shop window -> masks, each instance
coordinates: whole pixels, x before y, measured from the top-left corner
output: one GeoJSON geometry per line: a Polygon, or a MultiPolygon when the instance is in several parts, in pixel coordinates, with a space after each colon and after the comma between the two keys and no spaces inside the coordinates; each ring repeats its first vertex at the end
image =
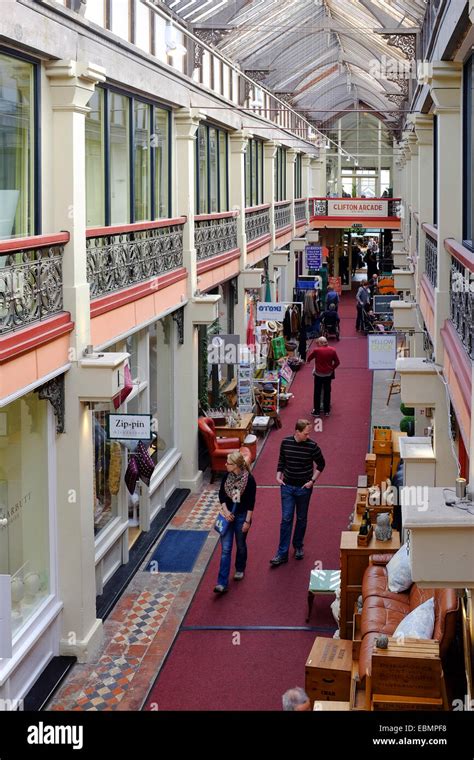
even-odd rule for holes
{"type": "Polygon", "coordinates": [[[90,102],[91,111],[86,117],[86,193],[88,226],[123,224],[171,217],[171,187],[170,111],[105,88],[97,88],[90,102]]]}
{"type": "Polygon", "coordinates": [[[474,250],[474,149],[473,111],[474,107],[473,86],[473,63],[474,59],[472,56],[464,67],[463,92],[464,99],[463,116],[463,243],[472,250],[474,250]]]}
{"type": "Polygon", "coordinates": [[[94,472],[94,530],[95,536],[106,527],[112,519],[118,516],[118,493],[121,485],[122,457],[122,448],[118,442],[107,440],[107,418],[110,411],[108,407],[101,410],[95,409],[92,415],[93,426],[94,472]]]}
{"type": "Polygon", "coordinates": [[[198,138],[196,142],[196,208],[198,214],[204,214],[228,211],[227,134],[217,128],[201,124],[198,131],[198,138]]]}
{"type": "Polygon", "coordinates": [[[246,205],[249,207],[263,203],[263,143],[259,140],[250,139],[245,156],[245,161],[246,205]]]}
{"type": "Polygon", "coordinates": [[[31,393],[0,410],[0,520],[0,574],[12,575],[12,626],[14,634],[23,626],[50,592],[50,550],[48,474],[49,470],[48,415],[48,402],[39,400],[38,395],[31,393]]]}
{"type": "Polygon", "coordinates": [[[294,192],[295,194],[295,198],[298,199],[302,197],[302,158],[301,154],[297,154],[295,161],[294,168],[294,176],[295,188],[294,192]]]}
{"type": "Polygon", "coordinates": [[[38,156],[35,163],[35,82],[36,68],[34,64],[0,53],[0,239],[26,236],[35,234],[35,187],[38,156]]]}
{"type": "Polygon", "coordinates": [[[275,187],[274,191],[275,201],[281,201],[286,199],[286,148],[278,147],[274,162],[275,182],[275,187]]]}
{"type": "Polygon", "coordinates": [[[105,153],[104,130],[104,91],[97,87],[89,103],[90,112],[86,115],[85,125],[86,147],[86,180],[87,226],[101,226],[105,224],[105,172],[104,161],[105,153]]]}

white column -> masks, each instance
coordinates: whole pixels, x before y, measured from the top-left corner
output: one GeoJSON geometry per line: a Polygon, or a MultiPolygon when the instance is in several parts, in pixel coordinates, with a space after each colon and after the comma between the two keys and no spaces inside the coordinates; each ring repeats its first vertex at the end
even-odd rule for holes
{"type": "Polygon", "coordinates": [[[59,592],[64,605],[62,617],[61,653],[76,656],[81,663],[94,657],[102,641],[102,621],[96,618],[95,548],[93,514],[93,437],[91,413],[78,400],[78,362],[90,340],[90,308],[85,239],[86,221],[85,157],[85,115],[89,111],[87,104],[94,91],[95,84],[105,80],[105,70],[101,67],[69,60],[50,63],[46,66],[53,112],[51,127],[53,131],[53,212],[54,228],[70,230],[70,242],[66,247],[63,262],[63,279],[64,309],[69,311],[76,327],[70,337],[72,367],[65,375],[65,432],[57,437],[57,485],[59,564],[59,592]]]}
{"type": "Polygon", "coordinates": [[[180,108],[176,113],[174,119],[176,138],[176,164],[177,186],[177,210],[178,216],[186,216],[187,220],[184,226],[183,235],[183,266],[188,270],[188,298],[192,297],[198,288],[197,265],[194,238],[195,192],[195,142],[201,115],[197,109],[180,108]]]}
{"type": "Polygon", "coordinates": [[[312,177],[312,188],[311,197],[326,197],[326,156],[325,154],[317,158],[310,158],[310,166],[312,177]]]}
{"type": "Polygon", "coordinates": [[[433,220],[433,119],[432,115],[417,114],[414,119],[415,131],[419,147],[418,166],[418,202],[419,224],[419,245],[416,278],[416,286],[418,295],[421,278],[425,270],[425,250],[426,234],[422,227],[422,223],[432,224],[433,220]]]}
{"type": "Polygon", "coordinates": [[[435,356],[437,362],[443,364],[443,344],[439,333],[445,321],[450,316],[450,276],[451,258],[444,248],[444,240],[450,236],[460,242],[462,238],[462,127],[461,114],[462,92],[462,64],[441,61],[433,64],[433,74],[430,81],[431,91],[437,117],[438,137],[438,175],[437,179],[438,193],[438,211],[437,218],[438,240],[438,269],[437,286],[435,290],[435,356]]]}
{"type": "Polygon", "coordinates": [[[294,209],[295,191],[295,165],[298,152],[293,149],[288,149],[286,153],[286,200],[291,201],[290,216],[292,227],[292,237],[296,235],[295,228],[295,213],[294,209]]]}
{"type": "Polygon", "coordinates": [[[309,222],[309,205],[308,200],[311,196],[312,192],[311,181],[311,157],[305,154],[302,158],[302,196],[307,200],[306,213],[306,221],[309,222]]]}
{"type": "Polygon", "coordinates": [[[414,257],[416,246],[416,221],[413,214],[418,210],[418,146],[416,134],[411,133],[408,139],[408,146],[411,156],[411,176],[410,180],[411,188],[411,223],[409,229],[411,229],[411,235],[409,241],[408,255],[412,258],[414,257]]]}
{"type": "MultiPolygon", "coordinates": [[[[245,154],[248,147],[249,134],[244,131],[229,134],[229,146],[230,168],[229,174],[231,178],[229,190],[230,194],[230,208],[240,210],[240,215],[237,220],[238,228],[238,244],[241,251],[240,269],[241,273],[247,266],[247,242],[245,228],[245,154]]],[[[241,336],[241,343],[245,343],[246,331],[245,297],[241,275],[238,279],[238,302],[235,306],[234,313],[234,332],[241,336]]]]}
{"type": "Polygon", "coordinates": [[[270,232],[271,236],[270,247],[271,251],[275,246],[275,230],[274,217],[275,187],[274,164],[279,143],[268,141],[264,143],[264,204],[270,204],[269,214],[270,216],[270,232]]]}

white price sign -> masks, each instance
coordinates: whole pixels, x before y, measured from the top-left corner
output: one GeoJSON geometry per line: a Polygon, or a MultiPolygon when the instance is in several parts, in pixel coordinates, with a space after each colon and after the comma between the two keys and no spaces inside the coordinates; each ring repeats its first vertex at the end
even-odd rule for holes
{"type": "Polygon", "coordinates": [[[277,302],[257,302],[256,321],[262,321],[273,320],[282,322],[284,318],[286,310],[286,304],[277,302]]]}
{"type": "Polygon", "coordinates": [[[382,333],[378,334],[368,334],[369,362],[369,370],[386,370],[395,369],[396,363],[396,358],[397,338],[396,334],[387,334],[382,333]]]}
{"type": "Polygon", "coordinates": [[[142,440],[146,441],[150,440],[152,436],[151,429],[151,415],[147,414],[109,414],[108,419],[108,438],[112,440],[122,439],[123,440],[142,440]]]}

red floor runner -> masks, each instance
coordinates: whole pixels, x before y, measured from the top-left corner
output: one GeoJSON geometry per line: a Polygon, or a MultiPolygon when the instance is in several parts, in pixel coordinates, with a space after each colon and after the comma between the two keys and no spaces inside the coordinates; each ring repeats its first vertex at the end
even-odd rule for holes
{"type": "Polygon", "coordinates": [[[348,518],[353,506],[357,476],[364,471],[364,458],[368,448],[372,378],[367,368],[367,341],[355,332],[355,308],[353,294],[343,295],[340,311],[342,340],[335,345],[341,362],[333,386],[332,412],[330,418],[322,418],[323,430],[312,435],[320,445],[328,464],[312,497],[305,543],[305,559],[297,562],[292,556],[286,565],[271,569],[268,562],[277,549],[281,514],[279,489],[274,487],[280,442],[283,437],[292,434],[297,417],[309,417],[312,407],[313,380],[310,365],[305,366],[296,376],[292,387],[295,397],[282,412],[283,429],[271,431],[254,471],[258,486],[255,520],[248,540],[249,558],[245,580],[231,583],[229,592],[220,598],[213,594],[220,556],[219,546],[211,560],[183,624],[185,626],[231,626],[229,631],[181,631],[149,696],[147,706],[157,702],[160,710],[281,710],[281,693],[295,684],[304,686],[304,665],[316,634],[330,636],[336,627],[329,607],[333,597],[316,596],[310,626],[321,627],[322,631],[240,631],[241,645],[233,645],[232,634],[244,626],[305,626],[308,580],[314,561],[320,561],[324,568],[339,568],[340,531],[347,528],[348,518]]]}

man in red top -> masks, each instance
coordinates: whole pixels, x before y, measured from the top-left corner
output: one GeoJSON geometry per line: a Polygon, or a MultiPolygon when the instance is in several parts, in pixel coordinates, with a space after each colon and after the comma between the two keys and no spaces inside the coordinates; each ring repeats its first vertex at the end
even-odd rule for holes
{"type": "Polygon", "coordinates": [[[339,358],[335,349],[329,346],[326,338],[322,337],[317,340],[317,347],[307,356],[307,361],[315,360],[314,379],[314,407],[311,413],[315,416],[320,416],[320,410],[321,394],[324,390],[323,400],[325,416],[329,416],[331,403],[331,383],[334,378],[334,371],[340,364],[339,358]]]}

